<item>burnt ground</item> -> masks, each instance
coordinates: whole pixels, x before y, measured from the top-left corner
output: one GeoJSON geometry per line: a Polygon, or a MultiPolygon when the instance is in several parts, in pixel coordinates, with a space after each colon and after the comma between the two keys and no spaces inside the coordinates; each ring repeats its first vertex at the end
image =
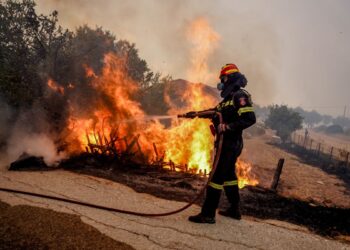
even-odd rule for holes
{"type": "MultiPolygon", "coordinates": [[[[344,208],[333,206],[326,206],[310,199],[305,201],[286,197],[262,187],[247,187],[240,191],[242,200],[241,209],[243,215],[264,220],[277,220],[284,221],[305,227],[317,234],[331,238],[344,239],[349,243],[350,229],[350,208],[344,208]]],[[[190,201],[200,190],[205,185],[206,179],[193,174],[178,172],[172,172],[158,167],[135,164],[123,164],[101,156],[82,155],[61,163],[60,167],[73,171],[77,173],[91,175],[121,183],[130,187],[138,192],[147,193],[161,198],[180,201],[190,201]]],[[[227,200],[223,197],[219,207],[224,208],[228,206],[227,200]]],[[[204,198],[197,202],[199,206],[204,198]]]]}
{"type": "Polygon", "coordinates": [[[124,250],[135,249],[124,243],[116,241],[106,236],[93,227],[82,222],[79,216],[69,214],[61,213],[46,209],[24,205],[12,206],[0,201],[0,249],[60,249],[89,249],[93,250],[98,249],[120,249],[124,250]]]}

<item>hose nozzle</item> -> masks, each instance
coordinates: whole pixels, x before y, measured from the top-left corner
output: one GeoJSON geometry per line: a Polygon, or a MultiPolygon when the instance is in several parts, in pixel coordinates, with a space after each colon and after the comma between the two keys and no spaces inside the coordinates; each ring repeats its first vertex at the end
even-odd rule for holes
{"type": "Polygon", "coordinates": [[[179,113],[178,118],[193,118],[197,117],[197,112],[191,111],[193,112],[189,112],[184,114],[180,114],[179,113]]]}

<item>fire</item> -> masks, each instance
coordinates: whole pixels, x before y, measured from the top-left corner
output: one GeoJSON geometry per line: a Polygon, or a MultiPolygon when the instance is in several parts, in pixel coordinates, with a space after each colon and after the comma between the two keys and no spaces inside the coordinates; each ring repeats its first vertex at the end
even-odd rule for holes
{"type": "MultiPolygon", "coordinates": [[[[188,168],[196,172],[209,173],[210,171],[212,159],[211,155],[213,147],[214,140],[209,128],[210,124],[210,120],[196,119],[191,120],[183,120],[173,125],[169,132],[169,139],[166,145],[165,155],[167,160],[171,160],[179,164],[188,164],[188,168]]],[[[191,66],[188,72],[187,78],[192,80],[205,82],[210,77],[207,62],[210,55],[216,46],[220,36],[211,28],[207,20],[203,18],[198,18],[191,23],[187,31],[187,36],[192,45],[191,57],[191,66]]],[[[191,84],[183,91],[182,96],[185,105],[181,108],[176,107],[168,96],[165,98],[171,108],[169,114],[177,114],[191,111],[198,111],[215,107],[217,100],[203,92],[203,85],[199,84],[191,84]]]]}
{"type": "Polygon", "coordinates": [[[240,189],[248,185],[252,186],[256,186],[259,183],[257,179],[252,175],[251,171],[252,167],[250,163],[245,162],[239,159],[238,159],[236,163],[236,172],[238,179],[238,185],[240,189]]]}
{"type": "MultiPolygon", "coordinates": [[[[97,150],[104,145],[111,144],[118,153],[133,150],[132,153],[136,153],[142,161],[150,162],[161,159],[177,166],[187,166],[187,169],[195,173],[209,173],[212,165],[212,155],[214,140],[209,128],[211,120],[205,119],[187,119],[173,120],[171,126],[167,128],[158,121],[149,121],[139,102],[134,99],[139,90],[138,84],[130,78],[127,72],[126,58],[121,58],[112,53],[105,54],[103,70],[98,74],[87,65],[84,66],[88,83],[99,97],[93,100],[85,107],[79,102],[69,101],[70,106],[70,117],[68,121],[67,132],[68,151],[71,153],[91,150],[91,145],[96,145],[97,150]]],[[[205,19],[198,19],[191,24],[189,30],[191,31],[189,37],[193,43],[192,60],[193,67],[189,70],[189,77],[198,81],[209,79],[207,61],[217,44],[219,37],[211,28],[205,19]]],[[[182,100],[181,107],[172,102],[168,92],[164,97],[170,108],[168,115],[175,115],[186,112],[203,110],[215,107],[219,100],[205,93],[203,84],[195,84],[187,83],[179,92],[182,100]]],[[[238,160],[237,165],[240,189],[245,185],[254,185],[258,182],[249,176],[251,165],[238,160]]],[[[79,85],[71,83],[71,91],[76,91],[79,85]]],[[[55,89],[60,89],[51,80],[49,86],[55,89]]]]}
{"type": "MultiPolygon", "coordinates": [[[[209,129],[210,121],[202,119],[196,118],[192,120],[186,120],[174,121],[170,130],[169,131],[169,139],[166,144],[165,159],[167,160],[171,160],[178,164],[187,164],[189,169],[195,172],[209,173],[212,162],[211,152],[213,148],[214,139],[209,129]]],[[[168,101],[168,104],[171,108],[169,112],[171,114],[176,114],[188,112],[190,110],[194,110],[198,111],[214,107],[217,101],[212,97],[206,94],[203,90],[203,85],[199,84],[189,84],[182,94],[185,106],[181,108],[177,108],[175,104],[172,103],[169,97],[164,98],[168,101]]]]}
{"type": "Polygon", "coordinates": [[[50,78],[47,82],[48,87],[56,92],[57,92],[63,95],[64,93],[64,87],[61,86],[53,80],[51,79],[50,78]]]}
{"type": "Polygon", "coordinates": [[[115,55],[110,53],[105,56],[105,66],[102,71],[101,75],[97,75],[91,68],[85,67],[87,76],[90,80],[93,87],[101,96],[101,100],[96,100],[98,101],[93,112],[87,117],[81,117],[74,107],[71,109],[72,113],[69,122],[69,126],[71,142],[76,142],[79,144],[72,147],[72,151],[76,151],[77,147],[80,151],[86,149],[91,144],[102,145],[111,140],[111,133],[119,135],[114,142],[121,151],[127,149],[128,140],[132,140],[135,135],[137,135],[137,141],[142,147],[142,156],[151,157],[153,150],[153,146],[151,142],[157,142],[161,148],[163,144],[161,139],[165,133],[164,127],[159,122],[155,121],[150,124],[145,124],[136,121],[138,120],[142,121],[145,115],[138,102],[131,98],[138,90],[137,83],[132,80],[127,74],[125,59],[119,58],[115,55]]]}
{"type": "Polygon", "coordinates": [[[189,80],[195,82],[207,82],[211,80],[215,79],[215,74],[211,74],[208,68],[208,60],[210,56],[218,45],[220,38],[219,34],[215,32],[209,23],[207,19],[200,17],[192,22],[189,27],[187,31],[187,37],[192,45],[191,58],[191,66],[188,71],[187,75],[189,80]]]}

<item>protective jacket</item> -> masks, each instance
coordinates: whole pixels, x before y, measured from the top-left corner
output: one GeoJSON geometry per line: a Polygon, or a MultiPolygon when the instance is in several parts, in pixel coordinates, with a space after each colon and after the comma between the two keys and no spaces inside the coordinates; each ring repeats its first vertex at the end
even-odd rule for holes
{"type": "MultiPolygon", "coordinates": [[[[243,130],[249,127],[255,123],[256,119],[254,111],[252,105],[253,104],[249,93],[243,89],[239,89],[231,95],[222,100],[215,108],[215,111],[220,112],[222,115],[224,124],[227,124],[229,129],[224,133],[224,138],[233,140],[241,139],[243,130]]],[[[218,119],[213,118],[213,122],[216,127],[219,123],[218,119]]]]}
{"type": "MultiPolygon", "coordinates": [[[[216,106],[214,110],[222,114],[223,122],[228,125],[228,129],[224,132],[222,149],[219,161],[215,172],[210,183],[209,184],[207,190],[206,198],[202,207],[202,215],[210,217],[215,217],[215,212],[218,206],[222,190],[224,190],[233,210],[237,209],[240,200],[238,188],[238,180],[235,171],[235,164],[239,155],[240,155],[243,147],[243,143],[242,134],[243,130],[254,124],[256,119],[252,105],[253,104],[249,93],[243,89],[239,89],[225,98],[216,106]]],[[[214,117],[212,120],[215,127],[219,125],[218,119],[214,117]]]]}

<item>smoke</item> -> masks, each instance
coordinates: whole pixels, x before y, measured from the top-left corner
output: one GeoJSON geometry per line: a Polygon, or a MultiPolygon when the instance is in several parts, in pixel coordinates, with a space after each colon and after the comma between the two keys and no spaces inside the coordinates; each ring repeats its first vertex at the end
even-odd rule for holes
{"type": "Polygon", "coordinates": [[[58,161],[65,157],[65,154],[57,152],[57,146],[54,139],[55,135],[50,132],[51,126],[48,124],[45,110],[38,104],[34,104],[32,108],[27,110],[16,110],[8,105],[0,99],[0,170],[6,169],[10,163],[18,159],[21,155],[26,154],[34,156],[43,157],[46,164],[53,165],[58,161]]]}
{"type": "Polygon", "coordinates": [[[263,4],[251,5],[253,4],[231,1],[163,1],[159,0],[139,1],[105,0],[102,4],[98,1],[38,0],[38,11],[46,13],[53,10],[58,10],[60,22],[63,26],[72,29],[85,24],[92,26],[98,25],[115,33],[118,39],[125,39],[135,42],[140,54],[148,63],[153,70],[171,74],[174,79],[178,78],[199,81],[212,86],[216,86],[219,71],[222,65],[229,63],[236,63],[248,80],[248,89],[257,103],[264,105],[272,102],[275,95],[276,76],[280,66],[279,38],[269,22],[260,15],[260,11],[263,4]],[[192,23],[198,19],[207,21],[215,40],[209,44],[206,71],[202,76],[188,76],[189,70],[193,65],[196,55],[193,54],[193,44],[188,39],[188,31],[192,23]],[[250,7],[249,12],[245,9],[250,7]]]}
{"type": "Polygon", "coordinates": [[[10,163],[14,161],[19,158],[22,154],[26,154],[39,157],[43,157],[46,164],[53,165],[65,157],[64,153],[57,153],[56,145],[52,139],[48,135],[39,133],[37,134],[28,134],[24,129],[23,131],[19,130],[14,130],[8,142],[7,149],[7,162],[10,163]]]}

